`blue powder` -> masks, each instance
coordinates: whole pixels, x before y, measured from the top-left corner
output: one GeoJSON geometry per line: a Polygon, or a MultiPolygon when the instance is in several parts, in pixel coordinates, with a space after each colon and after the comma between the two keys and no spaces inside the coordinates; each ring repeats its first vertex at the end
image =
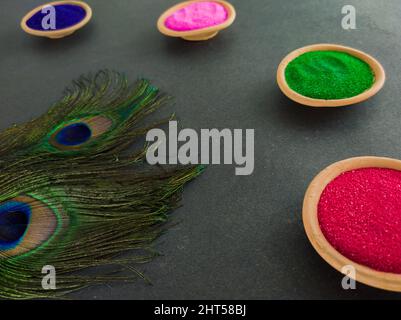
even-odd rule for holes
{"type": "MultiPolygon", "coordinates": [[[[84,8],[80,6],[76,5],[68,4],[63,5],[56,5],[54,6],[56,13],[56,30],[68,28],[77,24],[83,20],[86,16],[86,12],[84,8]]],[[[43,18],[49,14],[47,10],[46,13],[42,13],[40,9],[26,22],[27,26],[32,29],[42,31],[54,31],[54,29],[43,29],[42,24],[43,18]]]]}

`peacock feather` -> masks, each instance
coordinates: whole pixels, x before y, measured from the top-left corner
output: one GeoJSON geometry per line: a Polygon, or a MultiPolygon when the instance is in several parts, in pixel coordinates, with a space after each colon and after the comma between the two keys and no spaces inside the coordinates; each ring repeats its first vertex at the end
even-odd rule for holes
{"type": "Polygon", "coordinates": [[[159,108],[168,98],[146,80],[141,80],[131,85],[124,76],[116,72],[100,71],[96,75],[83,77],[75,81],[64,97],[42,116],[25,124],[16,125],[0,133],[0,297],[13,299],[56,298],[89,285],[116,280],[130,280],[133,276],[121,276],[114,271],[126,268],[141,276],[134,265],[146,262],[156,255],[150,244],[163,232],[170,211],[179,205],[184,184],[199,175],[203,168],[199,166],[185,166],[156,168],[145,165],[146,145],[135,152],[130,150],[133,143],[142,139],[148,130],[163,122],[141,127],[141,120],[159,108]],[[42,289],[42,268],[46,265],[55,266],[57,278],[56,290],[42,289]],[[85,276],[79,271],[89,267],[113,266],[111,270],[96,276],[85,276]],[[121,255],[129,249],[130,255],[121,255]]]}

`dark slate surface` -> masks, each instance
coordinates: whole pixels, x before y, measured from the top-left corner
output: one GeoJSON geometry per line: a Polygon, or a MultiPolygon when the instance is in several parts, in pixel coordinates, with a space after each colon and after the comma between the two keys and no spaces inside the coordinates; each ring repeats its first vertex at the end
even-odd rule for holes
{"type": "Polygon", "coordinates": [[[372,0],[331,1],[327,0],[232,1],[239,13],[235,24],[212,41],[200,43],[191,43],[165,37],[158,33],[155,24],[159,14],[176,1],[172,0],[130,1],[87,0],[95,12],[91,24],[68,39],[54,41],[32,37],[20,31],[19,21],[26,12],[42,2],[34,0],[2,0],[0,14],[0,66],[1,128],[38,116],[59,98],[65,86],[80,74],[106,67],[125,72],[133,78],[145,76],[176,97],[176,104],[168,109],[176,112],[185,128],[255,128],[255,172],[251,177],[234,176],[234,166],[210,166],[203,176],[186,188],[183,207],[174,213],[174,222],[181,222],[158,241],[157,247],[164,255],[141,268],[153,282],[152,287],[143,282],[94,287],[74,294],[74,298],[97,299],[221,299],[380,298],[399,298],[398,294],[384,292],[359,284],[356,291],[343,291],[340,285],[341,275],[326,264],[313,250],[305,235],[301,219],[302,200],[308,183],[322,169],[333,162],[353,156],[370,155],[401,157],[400,95],[401,9],[399,0],[376,1],[372,0]],[[287,53],[301,46],[322,42],[340,43],[364,50],[381,60],[388,73],[388,81],[380,94],[366,103],[342,109],[318,110],[302,107],[286,99],[278,89],[275,80],[276,66],[287,53]],[[341,28],[341,7],[351,3],[357,7],[357,30],[346,31],[341,28]]]}

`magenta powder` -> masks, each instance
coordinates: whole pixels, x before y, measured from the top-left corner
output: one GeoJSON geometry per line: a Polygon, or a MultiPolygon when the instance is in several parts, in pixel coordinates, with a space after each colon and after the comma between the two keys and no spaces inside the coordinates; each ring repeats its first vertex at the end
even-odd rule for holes
{"type": "Polygon", "coordinates": [[[401,172],[396,170],[381,168],[363,168],[343,173],[328,184],[321,195],[318,206],[318,218],[321,230],[330,244],[343,255],[355,262],[383,272],[401,273],[401,172]]]}
{"type": "Polygon", "coordinates": [[[171,30],[180,31],[187,31],[205,28],[220,24],[227,20],[228,16],[228,13],[225,7],[219,3],[210,1],[200,1],[198,2],[192,3],[185,7],[175,12],[165,20],[165,26],[171,30]]]}

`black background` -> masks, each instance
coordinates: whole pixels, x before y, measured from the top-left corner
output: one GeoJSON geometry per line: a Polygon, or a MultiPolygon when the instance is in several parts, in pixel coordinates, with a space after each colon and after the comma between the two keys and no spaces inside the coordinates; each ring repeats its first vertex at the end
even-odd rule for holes
{"type": "Polygon", "coordinates": [[[73,294],[73,298],[90,299],[204,299],[399,298],[398,294],[381,291],[358,284],[355,291],[342,291],[340,274],[326,264],[313,250],[304,233],[301,217],[302,200],[308,184],[319,171],[333,162],[353,156],[374,155],[401,158],[400,98],[401,50],[401,3],[397,0],[376,1],[290,0],[232,0],[238,15],[235,24],[208,42],[194,43],[163,37],[155,27],[159,15],[177,1],[173,0],[88,0],[94,11],[93,19],[89,25],[72,36],[61,40],[40,39],[23,33],[19,26],[20,20],[26,12],[42,2],[34,0],[2,0],[0,14],[0,127],[4,128],[41,114],[60,97],[64,87],[81,74],[107,68],[124,72],[133,79],[144,76],[175,97],[177,102],[167,110],[176,113],[184,128],[255,128],[255,170],[253,175],[245,177],[235,176],[234,165],[210,166],[200,178],[185,189],[183,207],[174,213],[174,221],[179,223],[157,242],[156,246],[164,255],[141,268],[153,282],[151,286],[140,280],[133,284],[117,284],[92,287],[73,294]],[[277,87],[275,77],[277,65],[286,54],[301,46],[323,42],[344,44],[363,50],[379,59],[387,71],[387,83],[379,94],[367,102],[346,108],[332,109],[311,109],[295,104],[283,96],[277,87]],[[341,28],[341,7],[347,4],[355,5],[357,12],[357,30],[346,31],[341,28]]]}

